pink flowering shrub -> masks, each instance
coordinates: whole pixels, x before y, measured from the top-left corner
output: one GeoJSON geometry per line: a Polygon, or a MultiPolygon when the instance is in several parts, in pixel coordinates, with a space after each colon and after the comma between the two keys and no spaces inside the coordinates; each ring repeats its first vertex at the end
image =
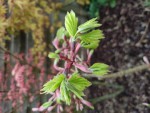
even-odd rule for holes
{"type": "MultiPolygon", "coordinates": [[[[4,58],[7,63],[6,62],[5,70],[3,69],[0,70],[0,103],[6,102],[7,101],[11,101],[12,105],[13,108],[17,110],[19,105],[19,110],[20,108],[21,110],[24,105],[25,101],[28,101],[28,103],[32,103],[35,99],[40,93],[39,91],[42,87],[42,85],[48,80],[46,79],[50,79],[51,76],[46,73],[45,65],[45,61],[46,59],[44,56],[38,55],[38,61],[37,65],[34,65],[34,57],[30,51],[28,56],[26,56],[22,54],[16,55],[21,60],[16,59],[14,67],[10,62],[10,55],[6,54],[4,58]]],[[[2,106],[0,110],[2,111],[2,106]]],[[[8,113],[10,112],[8,111],[7,111],[8,113]]],[[[2,112],[0,112],[0,113],[4,113],[2,112]]]]}
{"type": "Polygon", "coordinates": [[[102,75],[107,74],[108,70],[108,65],[101,63],[96,63],[91,66],[90,67],[90,62],[91,56],[94,50],[98,47],[100,40],[104,38],[104,36],[101,30],[96,30],[94,29],[100,26],[96,20],[96,18],[90,20],[79,26],[78,25],[78,19],[73,11],[69,12],[68,12],[65,18],[65,28],[63,27],[58,30],[56,37],[53,42],[54,47],[56,48],[56,52],[50,52],[48,57],[54,59],[53,67],[57,70],[57,73],[55,77],[44,84],[43,89],[42,87],[41,92],[46,94],[50,94],[51,96],[48,101],[44,103],[44,104],[37,108],[34,108],[31,110],[36,111],[45,111],[43,110],[52,111],[56,106],[57,110],[57,113],[59,113],[63,111],[62,103],[63,104],[64,103],[70,106],[71,104],[75,104],[76,108],[76,110],[81,110],[83,109],[83,105],[85,105],[93,109],[93,107],[91,103],[87,101],[83,98],[85,96],[84,91],[85,89],[91,85],[91,82],[86,79],[82,77],[82,73],[92,74],[97,75],[102,75]],[[86,58],[85,60],[81,58],[80,53],[81,48],[84,48],[84,51],[86,51],[86,58]]]}

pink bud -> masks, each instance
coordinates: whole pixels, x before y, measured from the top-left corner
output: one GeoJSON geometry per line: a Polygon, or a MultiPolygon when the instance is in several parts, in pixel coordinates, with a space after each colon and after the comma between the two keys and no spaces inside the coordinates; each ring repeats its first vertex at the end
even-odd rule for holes
{"type": "Polygon", "coordinates": [[[83,108],[83,104],[80,104],[81,105],[79,105],[81,112],[83,108]]]}
{"type": "Polygon", "coordinates": [[[53,110],[55,108],[55,104],[54,106],[47,107],[49,108],[47,109],[49,112],[53,110]]]}
{"type": "Polygon", "coordinates": [[[40,106],[39,111],[45,111],[43,110],[47,109],[42,106],[40,106]]]}
{"type": "Polygon", "coordinates": [[[81,46],[80,43],[77,43],[75,50],[75,55],[77,53],[81,46]]]}
{"type": "Polygon", "coordinates": [[[87,106],[91,108],[93,108],[92,104],[89,102],[83,99],[80,101],[87,106]]]}
{"type": "Polygon", "coordinates": [[[83,72],[90,73],[91,73],[91,72],[88,67],[87,65],[77,64],[79,63],[74,63],[73,65],[77,68],[83,71],[83,72]]]}
{"type": "Polygon", "coordinates": [[[32,108],[32,111],[39,111],[39,108],[32,108]]]}
{"type": "Polygon", "coordinates": [[[88,59],[87,57],[87,62],[90,63],[91,57],[94,51],[93,50],[89,51],[91,52],[87,51],[88,59]]]}
{"type": "Polygon", "coordinates": [[[53,43],[54,47],[57,49],[59,49],[59,40],[56,38],[55,38],[52,43],[53,43]]]}

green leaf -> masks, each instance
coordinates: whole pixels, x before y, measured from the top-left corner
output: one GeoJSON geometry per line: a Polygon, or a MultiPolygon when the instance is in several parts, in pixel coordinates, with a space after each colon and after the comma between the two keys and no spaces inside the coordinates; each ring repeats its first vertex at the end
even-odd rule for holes
{"type": "Polygon", "coordinates": [[[58,29],[57,32],[56,37],[62,39],[64,37],[65,33],[65,29],[66,28],[62,27],[58,29]]]}
{"type": "Polygon", "coordinates": [[[150,7],[150,0],[145,0],[144,5],[146,7],[150,7]]]}
{"type": "Polygon", "coordinates": [[[116,6],[116,0],[110,0],[110,7],[113,8],[116,6]]]}
{"type": "Polygon", "coordinates": [[[55,76],[53,79],[44,84],[43,88],[40,90],[44,93],[49,93],[54,92],[57,88],[58,90],[58,88],[63,80],[65,79],[65,75],[64,74],[60,74],[60,75],[55,76]]]}
{"type": "Polygon", "coordinates": [[[97,40],[105,38],[104,37],[104,36],[101,30],[94,30],[88,33],[84,34],[83,33],[80,37],[80,39],[85,42],[97,41],[97,40]]]}
{"type": "Polygon", "coordinates": [[[90,15],[93,19],[93,17],[97,17],[99,12],[99,3],[98,5],[97,1],[93,1],[90,3],[89,10],[90,15]]]}
{"type": "Polygon", "coordinates": [[[82,47],[89,49],[96,49],[97,48],[99,44],[99,39],[98,41],[94,41],[88,42],[81,41],[81,43],[82,47]]]}
{"type": "Polygon", "coordinates": [[[68,89],[67,88],[66,83],[65,85],[65,81],[66,80],[62,81],[60,88],[61,95],[61,99],[65,101],[66,103],[66,104],[70,105],[71,101],[70,93],[68,89]]]}
{"type": "Polygon", "coordinates": [[[108,73],[109,72],[108,67],[109,69],[109,66],[103,63],[97,63],[93,64],[90,68],[92,70],[93,74],[98,75],[103,75],[108,73]]]}
{"type": "Polygon", "coordinates": [[[73,94],[74,92],[74,96],[75,94],[78,98],[82,99],[82,96],[84,96],[84,93],[81,91],[77,89],[76,89],[74,85],[68,82],[66,85],[67,85],[68,90],[70,90],[73,94]]]}
{"type": "Polygon", "coordinates": [[[71,13],[67,12],[67,15],[65,17],[65,25],[66,29],[68,32],[70,36],[74,37],[77,31],[78,21],[78,19],[73,11],[69,12],[71,13]]]}
{"type": "Polygon", "coordinates": [[[74,86],[74,87],[80,91],[83,91],[85,88],[90,86],[91,84],[88,80],[80,76],[79,75],[78,73],[74,73],[68,81],[70,84],[74,86]]]}
{"type": "Polygon", "coordinates": [[[79,37],[81,41],[81,45],[86,48],[90,49],[94,49],[98,47],[99,43],[99,40],[103,38],[104,38],[104,36],[101,30],[92,30],[91,32],[83,34],[82,33],[79,37]]]}
{"type": "Polygon", "coordinates": [[[106,0],[98,0],[99,5],[102,6],[106,6],[108,1],[106,0]]]}
{"type": "Polygon", "coordinates": [[[48,102],[46,102],[42,104],[42,107],[47,108],[50,106],[52,106],[50,105],[54,102],[50,101],[48,102]]]}
{"type": "Polygon", "coordinates": [[[58,49],[58,50],[55,51],[55,55],[56,54],[59,56],[58,54],[62,51],[58,49]]]}
{"type": "Polygon", "coordinates": [[[48,55],[49,58],[53,58],[54,59],[59,58],[59,55],[56,53],[50,52],[48,55]]]}
{"type": "Polygon", "coordinates": [[[78,33],[85,33],[97,27],[100,27],[102,25],[98,23],[99,22],[95,20],[98,18],[94,18],[88,21],[83,24],[81,24],[78,28],[78,33]]]}

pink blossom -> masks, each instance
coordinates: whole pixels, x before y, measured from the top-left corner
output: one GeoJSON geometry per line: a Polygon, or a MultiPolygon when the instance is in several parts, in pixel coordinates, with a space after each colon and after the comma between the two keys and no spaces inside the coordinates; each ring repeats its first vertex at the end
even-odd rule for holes
{"type": "Polygon", "coordinates": [[[12,71],[12,75],[15,75],[20,65],[18,62],[13,69],[12,71]]]}

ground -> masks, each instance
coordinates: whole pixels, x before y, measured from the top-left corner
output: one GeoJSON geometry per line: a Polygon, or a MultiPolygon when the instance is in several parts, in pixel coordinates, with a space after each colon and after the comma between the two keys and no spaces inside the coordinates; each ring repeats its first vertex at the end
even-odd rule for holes
{"type": "MultiPolygon", "coordinates": [[[[101,29],[103,30],[106,38],[102,41],[101,41],[100,45],[94,54],[91,63],[98,62],[103,62],[110,65],[111,69],[111,73],[126,69],[140,65],[144,64],[143,60],[143,56],[146,56],[150,61],[150,25],[148,26],[150,23],[150,9],[143,6],[143,1],[139,0],[117,0],[117,6],[113,9],[108,7],[100,9],[100,20],[99,20],[102,25],[101,29]]],[[[150,70],[139,72],[138,71],[133,74],[129,76],[125,76],[121,78],[104,80],[99,82],[105,83],[107,85],[94,85],[90,87],[89,95],[88,98],[93,98],[107,96],[108,94],[116,92],[117,88],[113,88],[116,85],[121,88],[121,93],[116,96],[111,95],[110,97],[102,99],[97,103],[95,105],[95,111],[88,111],[88,113],[150,113],[150,108],[147,107],[141,104],[144,103],[150,103],[150,70]],[[110,86],[112,87],[108,87],[108,83],[110,86]]],[[[97,79],[93,79],[94,82],[97,79]]]]}

